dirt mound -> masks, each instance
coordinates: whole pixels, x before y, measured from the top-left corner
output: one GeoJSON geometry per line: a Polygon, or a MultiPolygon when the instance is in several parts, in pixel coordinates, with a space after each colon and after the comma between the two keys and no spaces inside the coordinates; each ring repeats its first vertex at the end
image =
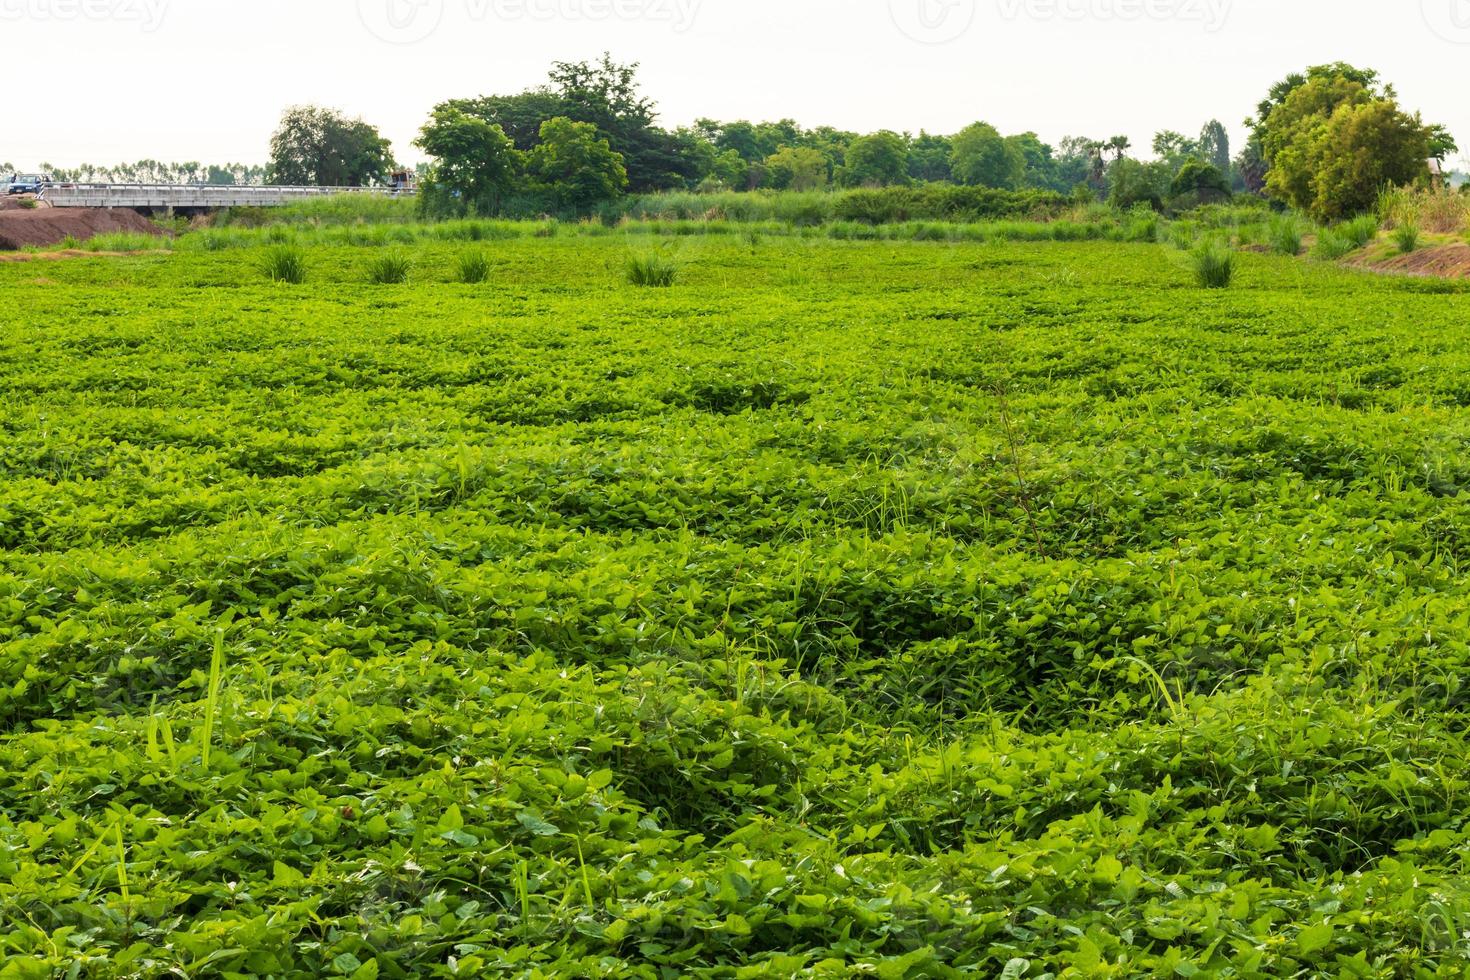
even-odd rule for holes
{"type": "Polygon", "coordinates": [[[1381,257],[1366,256],[1351,263],[1377,271],[1407,275],[1446,278],[1470,278],[1470,246],[1463,243],[1450,244],[1427,246],[1410,253],[1381,257]]]}
{"type": "Polygon", "coordinates": [[[41,261],[52,261],[79,258],[119,257],[149,253],[144,252],[93,251],[78,249],[67,249],[65,250],[43,252],[35,251],[0,252],[0,264],[41,261]]]}
{"type": "Polygon", "coordinates": [[[6,210],[0,213],[0,250],[12,250],[32,246],[47,246],[59,243],[69,236],[83,242],[98,235],[125,232],[163,236],[165,232],[135,211],[123,208],[112,209],[72,208],[39,208],[32,210],[6,210]]]}

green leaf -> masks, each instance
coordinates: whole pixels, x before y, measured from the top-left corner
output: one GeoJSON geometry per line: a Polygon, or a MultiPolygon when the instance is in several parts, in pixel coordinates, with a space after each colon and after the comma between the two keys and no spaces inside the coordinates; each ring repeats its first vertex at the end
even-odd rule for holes
{"type": "Polygon", "coordinates": [[[554,836],[560,833],[560,829],[533,811],[523,810],[517,814],[517,821],[526,829],[538,836],[547,837],[554,836]]]}
{"type": "Polygon", "coordinates": [[[1120,860],[1111,855],[1104,855],[1094,863],[1094,875],[1098,880],[1110,883],[1115,883],[1119,881],[1125,867],[1120,860]]]}
{"type": "Polygon", "coordinates": [[[1324,923],[1305,928],[1298,934],[1297,941],[1298,951],[1304,955],[1309,955],[1330,945],[1334,936],[1334,928],[1331,923],[1324,923]]]}
{"type": "Polygon", "coordinates": [[[723,924],[722,930],[731,935],[744,937],[752,934],[752,929],[748,921],[741,915],[733,913],[728,915],[723,924]]]}
{"type": "Polygon", "coordinates": [[[440,820],[438,826],[439,832],[447,832],[460,830],[464,827],[465,823],[460,807],[456,804],[451,804],[445,811],[440,820]]]}
{"type": "Polygon", "coordinates": [[[273,882],[283,887],[297,887],[305,883],[306,877],[303,873],[277,860],[273,867],[273,882]]]}

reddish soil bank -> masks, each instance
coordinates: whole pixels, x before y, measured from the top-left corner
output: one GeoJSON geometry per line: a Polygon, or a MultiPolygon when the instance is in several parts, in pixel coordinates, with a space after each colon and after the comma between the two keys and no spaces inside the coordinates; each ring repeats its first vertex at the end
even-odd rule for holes
{"type": "Polygon", "coordinates": [[[164,231],[136,212],[129,209],[53,208],[42,207],[30,210],[8,208],[0,211],[0,250],[11,250],[34,246],[50,246],[61,242],[69,236],[81,242],[101,234],[130,232],[164,236],[164,231]]]}
{"type": "Polygon", "coordinates": [[[1368,265],[1375,270],[1402,274],[1448,278],[1461,278],[1470,277],[1470,245],[1454,243],[1449,245],[1428,246],[1411,253],[1373,261],[1368,265]]]}

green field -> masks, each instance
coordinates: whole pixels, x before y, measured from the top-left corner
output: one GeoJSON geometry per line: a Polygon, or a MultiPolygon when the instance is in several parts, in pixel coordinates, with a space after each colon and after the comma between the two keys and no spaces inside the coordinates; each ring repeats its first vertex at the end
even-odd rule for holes
{"type": "Polygon", "coordinates": [[[407,285],[368,285],[372,247],[310,246],[304,286],[266,283],[251,245],[0,266],[0,977],[1026,977],[1470,976],[1470,583],[1470,290],[1458,284],[1367,276],[1316,263],[1244,254],[1232,289],[1197,289],[1182,253],[1150,244],[873,242],[685,235],[661,246],[681,267],[671,289],[629,286],[624,265],[657,239],[571,231],[487,242],[488,282],[452,282],[464,244],[412,240],[407,285]]]}

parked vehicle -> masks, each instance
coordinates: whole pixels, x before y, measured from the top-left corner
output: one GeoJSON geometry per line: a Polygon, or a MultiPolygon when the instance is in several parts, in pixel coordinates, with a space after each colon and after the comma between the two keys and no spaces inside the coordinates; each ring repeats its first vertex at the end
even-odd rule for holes
{"type": "Polygon", "coordinates": [[[47,186],[54,182],[51,174],[14,174],[10,180],[7,189],[7,194],[11,195],[22,194],[38,194],[47,186]]]}

